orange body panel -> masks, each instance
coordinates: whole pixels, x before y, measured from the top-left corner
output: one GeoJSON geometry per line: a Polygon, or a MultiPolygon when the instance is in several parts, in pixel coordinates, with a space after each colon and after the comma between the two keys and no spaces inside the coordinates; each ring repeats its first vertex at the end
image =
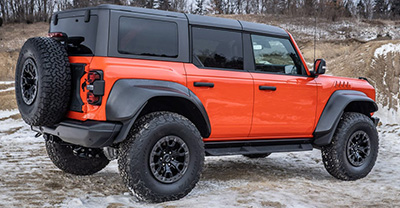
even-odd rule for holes
{"type": "Polygon", "coordinates": [[[311,137],[314,129],[316,107],[317,105],[317,91],[315,79],[308,77],[258,73],[251,73],[255,81],[254,89],[255,91],[255,95],[253,123],[250,135],[256,137],[260,136],[277,137],[281,136],[302,138],[303,137],[311,137]],[[259,86],[272,86],[276,87],[276,91],[271,91],[259,90],[259,86]]]}
{"type": "MultiPolygon", "coordinates": [[[[204,141],[212,141],[256,139],[303,138],[311,137],[324,108],[333,92],[337,90],[357,90],[366,93],[370,98],[375,99],[375,91],[373,87],[363,80],[321,75],[314,77],[257,73],[253,73],[246,71],[238,71],[214,69],[201,69],[190,63],[160,61],[107,57],[88,57],[70,56],[70,63],[82,63],[86,64],[85,70],[86,74],[91,70],[100,70],[104,71],[105,90],[101,105],[89,105],[86,100],[86,92],[80,87],[80,94],[84,105],[82,109],[83,113],[70,111],[66,117],[83,121],[88,120],[106,121],[106,102],[115,82],[120,79],[138,79],[161,80],[175,82],[188,87],[201,101],[207,111],[211,126],[211,136],[204,141]],[[213,83],[215,87],[195,87],[193,82],[208,82],[213,83]],[[277,87],[276,91],[263,91],[258,89],[260,85],[277,87]]],[[[300,51],[293,39],[291,39],[305,67],[307,74],[310,74],[300,51]]],[[[82,87],[88,76],[84,75],[80,81],[82,87]]]]}
{"type": "Polygon", "coordinates": [[[233,137],[247,137],[250,131],[253,109],[253,99],[254,94],[253,89],[253,80],[249,72],[243,71],[215,70],[216,69],[200,69],[192,64],[185,64],[185,67],[187,75],[187,87],[196,94],[203,104],[208,114],[210,120],[212,132],[210,138],[233,137]],[[207,82],[214,83],[214,88],[200,87],[194,87],[194,82],[207,82]]]}
{"type": "MultiPolygon", "coordinates": [[[[86,104],[83,107],[83,113],[74,112],[70,111],[67,116],[72,119],[82,120],[80,121],[89,120],[93,120],[106,121],[106,102],[113,86],[116,81],[120,79],[139,79],[162,80],[179,83],[186,86],[186,82],[185,71],[182,63],[176,62],[146,60],[122,58],[104,57],[69,57],[71,63],[83,63],[88,64],[85,69],[86,73],[92,70],[101,70],[104,72],[105,90],[101,105],[99,106],[91,105],[87,104],[86,95],[82,88],[80,89],[82,101],[86,104]]],[[[81,85],[86,81],[87,76],[83,76],[81,79],[81,85]]]]}
{"type": "Polygon", "coordinates": [[[316,120],[315,127],[330,97],[335,91],[340,90],[352,90],[364,92],[366,95],[375,101],[375,90],[366,80],[348,78],[331,76],[329,75],[319,75],[315,80],[317,84],[318,98],[317,103],[316,120]]]}

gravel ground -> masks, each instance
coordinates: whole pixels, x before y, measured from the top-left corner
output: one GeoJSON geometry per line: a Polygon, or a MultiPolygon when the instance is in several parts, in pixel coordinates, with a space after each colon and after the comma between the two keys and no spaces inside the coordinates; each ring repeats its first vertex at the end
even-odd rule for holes
{"type": "Polygon", "coordinates": [[[250,159],[240,156],[218,157],[207,157],[202,178],[195,189],[186,197],[180,200],[158,204],[149,204],[137,201],[124,186],[118,174],[117,166],[115,161],[102,171],[91,176],[76,176],[64,173],[56,168],[48,158],[44,145],[43,138],[35,138],[33,133],[17,115],[19,111],[0,111],[0,207],[175,207],[187,206],[196,207],[213,207],[217,206],[232,207],[364,207],[372,206],[387,207],[400,207],[400,176],[399,172],[400,150],[399,141],[400,125],[387,125],[379,127],[380,137],[380,151],[377,163],[370,175],[363,179],[351,182],[339,181],[330,176],[323,167],[319,149],[310,152],[288,153],[277,153],[262,159],[250,159]]]}

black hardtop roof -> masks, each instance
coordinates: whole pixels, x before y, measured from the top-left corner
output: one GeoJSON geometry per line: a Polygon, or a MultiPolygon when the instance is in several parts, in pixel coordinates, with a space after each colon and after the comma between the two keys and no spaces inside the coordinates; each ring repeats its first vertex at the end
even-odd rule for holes
{"type": "MultiPolygon", "coordinates": [[[[244,21],[225,18],[198,15],[167,11],[161,10],[143,8],[128,6],[124,6],[108,4],[104,4],[95,7],[91,7],[75,9],[68,11],[91,10],[100,10],[104,9],[109,10],[115,10],[129,12],[161,16],[179,18],[187,19],[190,25],[195,25],[222,28],[260,33],[265,33],[275,35],[288,37],[288,33],[284,29],[274,26],[263,24],[244,21]]],[[[63,12],[58,12],[54,14],[65,13],[63,12]]]]}

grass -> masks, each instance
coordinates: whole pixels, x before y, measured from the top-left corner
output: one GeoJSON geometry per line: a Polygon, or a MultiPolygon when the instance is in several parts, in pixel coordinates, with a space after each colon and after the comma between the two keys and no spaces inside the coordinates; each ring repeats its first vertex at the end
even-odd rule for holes
{"type": "Polygon", "coordinates": [[[14,80],[15,66],[18,58],[19,52],[24,43],[27,39],[31,37],[42,36],[46,36],[48,31],[48,23],[40,22],[41,23],[29,24],[7,24],[0,27],[0,81],[9,80],[14,80]]]}

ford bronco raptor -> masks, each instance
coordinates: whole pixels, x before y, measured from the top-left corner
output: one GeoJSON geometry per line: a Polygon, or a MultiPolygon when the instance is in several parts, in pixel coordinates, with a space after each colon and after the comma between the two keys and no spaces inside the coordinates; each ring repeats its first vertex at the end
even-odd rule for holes
{"type": "Polygon", "coordinates": [[[160,202],[182,198],[192,190],[200,178],[205,156],[243,155],[249,158],[265,157],[274,152],[307,151],[316,148],[321,150],[324,166],[331,175],[342,180],[355,180],[365,177],[374,166],[378,152],[377,118],[372,117],[377,108],[374,89],[365,78],[351,79],[324,75],[325,61],[320,59],[315,62],[313,71],[309,70],[301,53],[291,34],[277,27],[229,19],[114,5],[102,5],[95,7],[56,12],[52,17],[48,37],[37,37],[28,39],[21,50],[16,68],[15,84],[18,107],[23,119],[38,135],[43,134],[48,155],[54,164],[64,172],[79,175],[93,174],[101,170],[113,159],[117,159],[120,174],[128,189],[145,201],[160,202]]]}

